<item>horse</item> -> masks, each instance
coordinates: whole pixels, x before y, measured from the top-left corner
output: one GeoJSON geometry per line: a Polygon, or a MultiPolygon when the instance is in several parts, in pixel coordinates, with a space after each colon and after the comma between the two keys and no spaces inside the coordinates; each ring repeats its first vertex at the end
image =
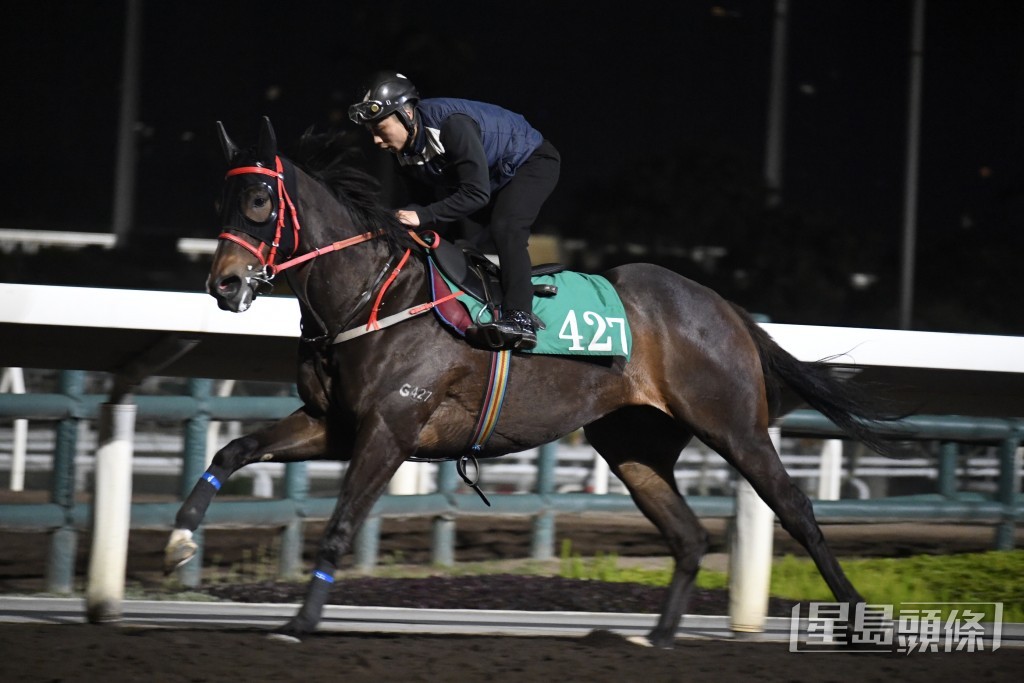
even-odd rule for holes
{"type": "MultiPolygon", "coordinates": [[[[296,615],[273,632],[293,639],[312,632],[320,621],[339,561],[399,466],[411,458],[442,460],[463,457],[472,438],[495,352],[473,347],[429,315],[409,316],[387,327],[379,322],[433,302],[423,240],[380,203],[375,179],[346,162],[283,157],[270,119],[263,117],[256,145],[242,150],[217,122],[221,145],[229,168],[224,182],[221,211],[222,231],[205,286],[222,310],[244,312],[282,272],[299,302],[302,334],[297,359],[297,387],[303,406],[274,424],[234,440],[219,451],[180,508],[164,554],[168,572],[192,558],[197,548],[191,539],[221,485],[237,470],[253,462],[289,462],[328,458],[348,462],[335,507],[322,537],[304,600],[296,615]]],[[[656,264],[623,264],[602,274],[621,298],[633,333],[630,360],[604,361],[512,351],[501,414],[485,444],[475,445],[477,457],[496,457],[549,443],[579,429],[627,489],[637,507],[661,532],[675,565],[649,644],[669,648],[688,605],[709,536],[677,487],[673,469],[682,449],[695,437],[713,449],[753,486],[788,531],[807,551],[837,600],[850,605],[863,602],[828,546],[807,497],[785,471],[768,432],[773,419],[805,402],[828,417],[850,436],[879,450],[884,447],[878,421],[887,419],[863,390],[832,376],[826,362],[802,362],[781,348],[743,309],[697,283],[656,264]]]]}

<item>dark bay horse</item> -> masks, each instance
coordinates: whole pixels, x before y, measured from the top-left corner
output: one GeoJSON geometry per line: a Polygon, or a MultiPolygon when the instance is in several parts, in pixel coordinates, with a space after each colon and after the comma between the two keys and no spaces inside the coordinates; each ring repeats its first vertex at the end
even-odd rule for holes
{"type": "MultiPolygon", "coordinates": [[[[377,202],[374,180],[342,163],[314,165],[281,157],[270,121],[264,117],[257,146],[242,151],[218,124],[229,167],[223,194],[221,239],[206,286],[223,310],[245,311],[273,276],[283,271],[300,304],[302,329],[296,381],[304,406],[272,426],[234,440],[222,449],[181,507],[165,554],[168,570],[190,559],[197,548],[190,539],[223,482],[239,468],[257,461],[289,462],[322,458],[349,461],[336,504],[316,557],[313,577],[299,613],[278,632],[296,636],[312,631],[319,622],[339,558],[351,548],[354,535],[400,465],[410,457],[455,458],[465,454],[480,413],[493,353],[473,347],[426,314],[335,344],[335,335],[432,301],[423,251],[411,233],[377,202]]],[[[862,602],[826,544],[809,501],[786,473],[767,431],[773,418],[805,401],[855,437],[878,448],[881,444],[871,424],[884,417],[850,387],[834,380],[825,364],[801,362],[782,349],[742,310],[701,285],[652,264],[632,264],[605,273],[624,303],[634,338],[631,360],[601,363],[559,356],[514,353],[500,419],[479,456],[493,457],[546,444],[582,427],[588,440],[627,487],[637,506],[663,534],[676,564],[659,619],[648,639],[656,646],[669,647],[688,603],[707,540],[706,532],[677,489],[673,468],[681,451],[694,436],[715,450],[748,480],[791,535],[805,547],[838,601],[862,602]]]]}

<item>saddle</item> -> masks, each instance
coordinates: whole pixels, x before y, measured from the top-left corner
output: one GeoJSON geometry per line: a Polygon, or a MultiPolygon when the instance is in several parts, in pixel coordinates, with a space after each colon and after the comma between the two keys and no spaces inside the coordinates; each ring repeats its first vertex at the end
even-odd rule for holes
{"type": "MultiPolygon", "coordinates": [[[[601,357],[617,356],[629,359],[632,346],[632,338],[625,309],[614,286],[604,277],[570,271],[560,264],[551,263],[532,267],[534,295],[534,320],[538,343],[529,353],[565,356],[601,357]],[[546,320],[551,326],[550,331],[540,320],[546,320]]],[[[431,294],[434,301],[430,306],[441,323],[475,347],[493,351],[497,349],[488,335],[490,321],[495,319],[503,298],[500,282],[500,269],[478,250],[464,244],[445,241],[433,233],[419,234],[426,248],[431,294]]]]}
{"type": "MultiPolygon", "coordinates": [[[[500,267],[489,259],[484,253],[473,247],[466,244],[457,244],[443,239],[433,233],[427,233],[420,236],[431,248],[431,258],[436,266],[446,278],[460,289],[484,304],[486,309],[494,311],[500,307],[504,297],[501,285],[501,274],[500,267]]],[[[565,265],[554,263],[534,266],[531,271],[531,277],[556,274],[565,270],[565,265]]],[[[540,284],[534,283],[534,296],[551,297],[557,295],[557,286],[548,284],[540,284]]],[[[539,329],[543,329],[543,322],[535,318],[535,322],[539,323],[539,329]]]]}

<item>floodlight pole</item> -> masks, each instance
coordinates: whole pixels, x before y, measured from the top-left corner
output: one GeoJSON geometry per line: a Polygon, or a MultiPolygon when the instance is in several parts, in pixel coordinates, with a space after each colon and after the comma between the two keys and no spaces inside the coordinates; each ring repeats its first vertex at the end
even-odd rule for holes
{"type": "Polygon", "coordinates": [[[142,24],[142,0],[128,0],[126,4],[126,17],[123,56],[117,154],[113,200],[112,231],[115,237],[117,247],[125,247],[134,217],[134,204],[136,167],[136,155],[135,132],[138,113],[140,59],[142,24]]]}
{"type": "Polygon", "coordinates": [[[788,14],[788,0],[776,0],[772,44],[772,51],[766,136],[764,176],[767,207],[774,207],[781,203],[784,132],[785,96],[786,80],[785,75],[788,14]]]}
{"type": "Polygon", "coordinates": [[[911,32],[910,71],[910,86],[908,98],[907,143],[905,178],[904,211],[899,329],[911,330],[914,290],[918,181],[923,60],[924,56],[924,28],[925,0],[913,0],[913,12],[911,32]]]}

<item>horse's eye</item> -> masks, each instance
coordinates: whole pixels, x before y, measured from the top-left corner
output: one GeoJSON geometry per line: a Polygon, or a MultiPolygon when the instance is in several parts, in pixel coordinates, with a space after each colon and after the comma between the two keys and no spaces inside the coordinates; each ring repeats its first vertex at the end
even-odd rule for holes
{"type": "Polygon", "coordinates": [[[269,189],[264,185],[254,185],[244,189],[241,193],[239,199],[241,212],[246,219],[255,223],[264,223],[274,216],[274,203],[269,189]]]}

